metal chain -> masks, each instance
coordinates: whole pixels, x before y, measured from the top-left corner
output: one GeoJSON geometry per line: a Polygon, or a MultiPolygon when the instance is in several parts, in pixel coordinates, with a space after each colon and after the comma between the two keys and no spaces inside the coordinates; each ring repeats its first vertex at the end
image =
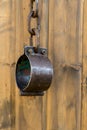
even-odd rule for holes
{"type": "Polygon", "coordinates": [[[37,40],[36,43],[37,41],[36,45],[37,43],[36,47],[38,48],[40,45],[40,20],[38,12],[38,0],[31,0],[31,6],[30,13],[28,17],[28,31],[30,34],[30,43],[32,47],[33,45],[33,36],[36,36],[37,40]],[[33,17],[34,19],[37,18],[37,27],[35,28],[31,28],[31,20],[33,17]],[[36,10],[34,10],[34,1],[36,5],[36,10]]]}

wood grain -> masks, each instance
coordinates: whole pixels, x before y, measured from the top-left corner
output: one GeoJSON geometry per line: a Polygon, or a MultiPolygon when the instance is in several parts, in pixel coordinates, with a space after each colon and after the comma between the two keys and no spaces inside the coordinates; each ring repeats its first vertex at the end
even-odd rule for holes
{"type": "Polygon", "coordinates": [[[80,122],[81,102],[81,62],[82,58],[81,56],[82,52],[81,37],[81,32],[82,34],[81,27],[81,1],[77,0],[70,1],[64,0],[59,0],[61,1],[53,0],[55,1],[50,0],[49,3],[49,57],[51,58],[54,68],[54,75],[52,87],[50,89],[47,96],[47,130],[80,130],[80,122]]]}
{"type": "Polygon", "coordinates": [[[83,44],[82,48],[83,46],[82,50],[83,54],[82,52],[83,56],[83,62],[82,77],[82,111],[81,126],[81,130],[86,130],[87,128],[87,1],[85,0],[84,1],[84,6],[83,15],[84,13],[83,18],[83,44]]]}
{"type": "Polygon", "coordinates": [[[0,130],[11,130],[15,129],[15,110],[14,93],[15,88],[14,81],[14,76],[15,58],[15,34],[16,36],[15,31],[15,0],[1,0],[0,3],[0,55],[1,53],[0,58],[0,90],[0,130]]]}

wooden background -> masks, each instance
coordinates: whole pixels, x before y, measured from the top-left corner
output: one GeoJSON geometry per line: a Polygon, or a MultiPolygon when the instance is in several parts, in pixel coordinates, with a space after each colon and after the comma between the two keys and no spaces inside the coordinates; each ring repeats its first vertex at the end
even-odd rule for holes
{"type": "Polygon", "coordinates": [[[45,94],[43,97],[23,97],[19,96],[19,92],[15,82],[15,66],[18,58],[23,52],[23,47],[29,43],[29,35],[27,31],[27,17],[29,12],[30,4],[30,0],[0,0],[0,130],[87,130],[87,42],[87,0],[39,0],[39,6],[41,21],[41,47],[48,47],[48,53],[49,57],[52,62],[54,69],[54,74],[53,81],[51,87],[45,94]]]}

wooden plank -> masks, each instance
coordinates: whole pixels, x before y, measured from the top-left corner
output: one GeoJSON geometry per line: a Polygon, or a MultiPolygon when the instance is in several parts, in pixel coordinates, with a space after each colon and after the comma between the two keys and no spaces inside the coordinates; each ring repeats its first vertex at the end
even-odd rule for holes
{"type": "Polygon", "coordinates": [[[15,114],[14,114],[15,109],[14,105],[15,106],[13,99],[15,85],[14,87],[14,81],[12,82],[14,75],[12,68],[14,68],[15,62],[15,0],[1,0],[0,3],[0,44],[1,42],[0,51],[0,83],[0,130],[13,130],[15,126],[15,122],[14,118],[15,114]]]}
{"type": "Polygon", "coordinates": [[[87,128],[87,0],[84,0],[84,7],[83,14],[84,12],[83,19],[83,47],[82,45],[83,49],[82,47],[83,57],[83,63],[82,78],[82,116],[81,120],[82,118],[81,123],[81,130],[86,130],[87,128]]]}
{"type": "Polygon", "coordinates": [[[54,77],[53,81],[52,86],[49,91],[47,97],[47,130],[80,130],[80,122],[81,102],[81,59],[82,61],[81,53],[82,55],[81,48],[81,35],[82,31],[81,26],[81,18],[81,7],[82,1],[80,0],[75,0],[71,1],[63,0],[58,1],[56,0],[50,0],[49,3],[49,55],[52,61],[54,68],[54,77]]]}

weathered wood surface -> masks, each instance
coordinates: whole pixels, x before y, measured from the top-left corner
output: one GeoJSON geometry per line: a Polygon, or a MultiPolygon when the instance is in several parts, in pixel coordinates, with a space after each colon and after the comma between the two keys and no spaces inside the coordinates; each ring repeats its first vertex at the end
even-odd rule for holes
{"type": "Polygon", "coordinates": [[[84,6],[83,15],[84,13],[83,18],[83,43],[82,50],[83,54],[82,52],[83,56],[83,61],[82,59],[83,63],[82,78],[82,112],[81,125],[81,127],[82,125],[81,130],[86,130],[87,128],[87,0],[84,0],[84,6]]]}
{"type": "MultiPolygon", "coordinates": [[[[27,29],[27,18],[29,11],[30,4],[30,0],[0,0],[0,59],[0,130],[87,130],[87,116],[86,118],[87,112],[87,105],[86,100],[87,102],[86,87],[86,71],[87,71],[86,67],[87,63],[86,58],[86,47],[87,49],[86,40],[86,22],[87,16],[86,18],[87,13],[86,8],[87,4],[86,0],[85,0],[84,5],[84,17],[83,40],[83,50],[82,47],[82,27],[83,11],[82,13],[83,7],[83,0],[48,0],[41,0],[39,3],[40,11],[39,11],[41,18],[41,47],[48,47],[48,55],[52,62],[54,67],[54,76],[52,84],[50,89],[46,93],[43,97],[21,97],[15,82],[15,64],[18,58],[23,52],[23,47],[29,43],[29,35],[27,29]],[[82,95],[82,108],[81,105],[81,79],[83,80],[82,95]],[[83,78],[81,78],[82,66],[82,53],[83,55],[83,78]]],[[[33,26],[35,23],[33,20],[33,26]]]]}
{"type": "Polygon", "coordinates": [[[51,0],[49,2],[49,55],[52,60],[52,61],[54,68],[54,78],[52,86],[48,92],[47,99],[47,130],[80,130],[80,121],[81,103],[81,67],[82,53],[81,32],[82,34],[81,25],[81,7],[82,1],[80,0],[75,0],[71,1],[63,0],[58,1],[54,0],[55,1],[51,0]]]}
{"type": "Polygon", "coordinates": [[[15,126],[14,119],[15,115],[14,98],[14,94],[16,93],[13,93],[15,88],[15,85],[13,77],[14,73],[15,58],[15,40],[16,42],[15,35],[15,4],[15,0],[0,0],[0,130],[10,130],[14,129],[14,124],[15,126]]]}

